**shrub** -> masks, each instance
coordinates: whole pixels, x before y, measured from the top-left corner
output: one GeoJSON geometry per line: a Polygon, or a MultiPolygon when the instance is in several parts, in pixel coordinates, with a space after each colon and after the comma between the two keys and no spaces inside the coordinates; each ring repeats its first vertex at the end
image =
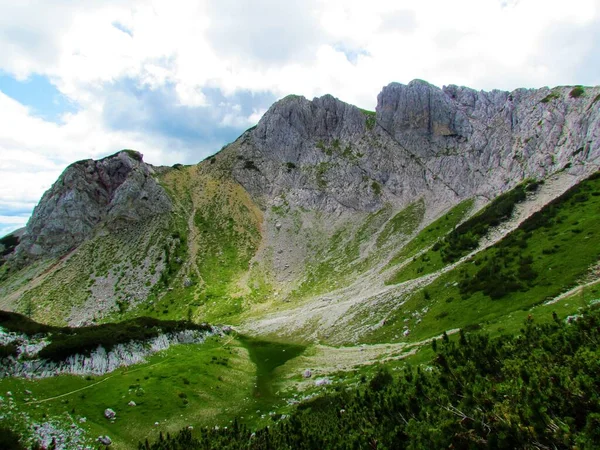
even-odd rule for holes
{"type": "Polygon", "coordinates": [[[17,356],[17,348],[15,344],[13,343],[9,343],[4,345],[0,345],[0,359],[12,356],[17,356]]]}
{"type": "MultiPolygon", "coordinates": [[[[478,333],[466,334],[462,332],[458,343],[444,335],[441,341],[435,343],[437,353],[427,369],[406,366],[392,383],[390,374],[377,374],[369,385],[320,396],[300,404],[288,420],[279,421],[258,429],[250,429],[236,421],[226,429],[204,428],[193,433],[187,428],[178,433],[138,448],[147,450],[220,449],[246,448],[256,450],[268,449],[441,448],[471,449],[484,448],[597,448],[600,437],[600,401],[597,394],[597,370],[600,311],[588,310],[574,323],[566,326],[561,320],[537,325],[531,319],[525,322],[519,336],[504,335],[494,338],[478,333]]],[[[478,328],[473,325],[463,330],[478,328]]]]}
{"type": "Polygon", "coordinates": [[[584,93],[584,88],[581,86],[576,86],[570,91],[569,96],[572,98],[577,98],[583,95],[584,93]]]}
{"type": "Polygon", "coordinates": [[[512,190],[499,196],[493,201],[479,214],[469,219],[460,225],[448,235],[440,245],[435,247],[440,249],[442,258],[444,262],[453,262],[459,259],[473,249],[477,248],[479,241],[488,231],[490,227],[497,226],[512,215],[515,205],[526,198],[526,188],[531,183],[523,183],[512,190]]]}
{"type": "Polygon", "coordinates": [[[547,103],[554,99],[560,98],[559,97],[558,93],[554,92],[549,94],[540,101],[543,103],[547,103]]]}
{"type": "Polygon", "coordinates": [[[245,162],[243,168],[248,170],[252,170],[259,171],[258,167],[255,165],[254,161],[250,160],[245,160],[245,162]]]}
{"type": "MultiPolygon", "coordinates": [[[[39,357],[55,361],[61,361],[74,354],[81,354],[88,355],[100,345],[109,351],[116,345],[132,341],[143,341],[157,336],[162,333],[175,332],[191,329],[209,331],[211,326],[205,325],[200,325],[184,321],[163,321],[152,318],[144,317],[128,320],[123,322],[76,328],[64,327],[53,327],[37,323],[19,314],[0,311],[0,326],[10,331],[19,332],[30,336],[38,334],[51,333],[52,342],[39,352],[39,357]]],[[[5,352],[12,351],[8,347],[5,352]]]]}
{"type": "Polygon", "coordinates": [[[380,369],[371,380],[369,384],[370,389],[374,391],[380,391],[393,382],[393,378],[389,371],[385,369],[380,369]]]}
{"type": "Polygon", "coordinates": [[[381,195],[382,190],[381,186],[378,182],[374,181],[373,181],[371,185],[371,187],[373,191],[377,196],[381,195]]]}

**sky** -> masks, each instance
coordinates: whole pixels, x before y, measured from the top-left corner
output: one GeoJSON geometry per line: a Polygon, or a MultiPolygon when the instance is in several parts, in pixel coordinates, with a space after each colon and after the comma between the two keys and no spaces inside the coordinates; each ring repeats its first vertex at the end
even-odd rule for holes
{"type": "Polygon", "coordinates": [[[456,84],[484,90],[581,84],[600,85],[600,0],[300,0],[215,0],[195,1],[173,0],[0,0],[0,236],[24,225],[41,196],[71,162],[88,158],[100,158],[125,148],[138,149],[151,164],[196,163],[214,153],[256,123],[273,102],[291,93],[311,98],[329,94],[366,109],[375,110],[377,93],[390,82],[406,83],[418,77],[439,86],[456,84]]]}

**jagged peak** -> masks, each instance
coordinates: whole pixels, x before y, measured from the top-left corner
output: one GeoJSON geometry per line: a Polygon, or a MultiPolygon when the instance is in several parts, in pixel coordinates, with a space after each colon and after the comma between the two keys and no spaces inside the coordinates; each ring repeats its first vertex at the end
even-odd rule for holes
{"type": "Polygon", "coordinates": [[[143,154],[135,150],[129,149],[123,149],[115,153],[104,158],[102,159],[105,159],[117,157],[125,155],[139,162],[143,162],[143,154]]]}

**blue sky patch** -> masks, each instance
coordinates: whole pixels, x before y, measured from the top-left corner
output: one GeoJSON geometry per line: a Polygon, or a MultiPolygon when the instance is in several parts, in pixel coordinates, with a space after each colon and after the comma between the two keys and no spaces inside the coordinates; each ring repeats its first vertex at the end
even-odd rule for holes
{"type": "Polygon", "coordinates": [[[270,92],[259,93],[247,91],[238,91],[226,97],[219,88],[205,88],[201,91],[206,97],[208,105],[195,107],[179,104],[174,85],[168,84],[154,90],[140,84],[134,79],[124,78],[106,86],[103,116],[105,124],[110,130],[123,131],[134,131],[150,135],[154,134],[178,141],[182,148],[190,149],[182,163],[196,162],[217,151],[224,145],[234,141],[243,131],[256,123],[234,124],[221,124],[226,116],[234,116],[240,118],[247,118],[256,110],[266,109],[276,100],[276,96],[270,92]]]}
{"type": "Polygon", "coordinates": [[[363,49],[359,48],[354,48],[348,47],[341,43],[339,43],[333,46],[336,51],[343,52],[349,62],[355,66],[358,62],[358,56],[370,56],[369,52],[363,49]]]}
{"type": "Polygon", "coordinates": [[[30,108],[32,115],[50,122],[61,123],[61,116],[66,113],[72,113],[77,111],[76,105],[60,92],[50,81],[47,77],[39,75],[31,75],[27,80],[19,81],[10,75],[0,71],[0,91],[22,104],[30,108]]]}
{"type": "Polygon", "coordinates": [[[121,23],[117,21],[111,23],[111,25],[115,28],[131,37],[133,37],[133,32],[132,30],[121,23]]]}

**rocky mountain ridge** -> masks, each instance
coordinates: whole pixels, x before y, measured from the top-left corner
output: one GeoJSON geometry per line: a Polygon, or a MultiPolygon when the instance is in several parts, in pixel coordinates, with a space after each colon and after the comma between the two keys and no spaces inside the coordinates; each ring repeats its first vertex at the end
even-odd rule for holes
{"type": "Polygon", "coordinates": [[[20,265],[7,264],[0,286],[0,307],[23,311],[36,302],[40,311],[61,311],[72,325],[123,314],[164,314],[174,318],[189,315],[200,320],[248,320],[286,302],[310,301],[332,303],[329,295],[340,285],[351,286],[338,298],[370,298],[362,283],[383,287],[385,266],[418,232],[466,200],[473,203],[472,214],[489,201],[527,179],[543,180],[560,172],[560,188],[544,190],[548,201],[598,169],[600,162],[600,88],[566,87],[485,92],[454,86],[439,88],[418,79],[406,85],[391,83],[379,93],[376,112],[364,111],[328,95],[311,100],[291,95],[275,103],[257,124],[220,152],[197,165],[158,169],[143,162],[138,152],[123,151],[97,162],[89,160],[71,165],[41,200],[12,259],[20,265]],[[63,262],[55,259],[68,254],[63,262]]]}
{"type": "Polygon", "coordinates": [[[379,94],[375,117],[328,95],[311,101],[293,95],[275,104],[265,115],[254,130],[242,136],[239,153],[244,158],[234,168],[234,177],[258,199],[266,193],[273,197],[285,189],[292,190],[300,206],[338,210],[375,210],[386,201],[404,203],[424,193],[432,193],[434,198],[478,196],[491,198],[526,178],[542,178],[571,164],[571,171],[585,172],[581,165],[598,164],[600,127],[598,111],[598,88],[589,88],[577,97],[576,88],[568,87],[550,89],[480,92],[465,87],[449,86],[441,89],[416,79],[407,85],[391,83],[379,94]],[[325,169],[312,177],[303,170],[298,173],[294,170],[319,166],[325,169]],[[259,170],[247,171],[247,159],[259,170]],[[382,189],[371,189],[376,182],[382,189]]]}

